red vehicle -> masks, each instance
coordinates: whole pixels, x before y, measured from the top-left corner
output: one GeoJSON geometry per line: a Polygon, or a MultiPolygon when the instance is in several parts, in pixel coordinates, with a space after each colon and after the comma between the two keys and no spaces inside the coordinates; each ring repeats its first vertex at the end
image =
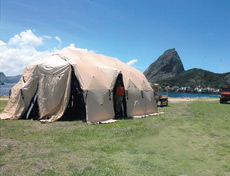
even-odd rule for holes
{"type": "Polygon", "coordinates": [[[228,102],[226,101],[230,101],[230,85],[227,85],[223,87],[221,93],[220,98],[220,102],[221,104],[226,103],[228,102]]]}

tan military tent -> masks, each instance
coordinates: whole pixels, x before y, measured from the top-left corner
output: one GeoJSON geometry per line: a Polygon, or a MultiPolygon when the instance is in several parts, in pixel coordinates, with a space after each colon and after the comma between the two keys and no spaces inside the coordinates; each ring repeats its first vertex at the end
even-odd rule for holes
{"type": "Polygon", "coordinates": [[[157,112],[157,107],[154,98],[153,90],[143,74],[137,70],[115,58],[108,57],[103,55],[95,54],[91,52],[83,51],[72,48],[65,48],[58,53],[49,55],[41,60],[26,67],[20,80],[11,90],[11,95],[8,103],[4,111],[0,116],[1,119],[11,119],[32,118],[31,114],[37,106],[38,115],[37,119],[50,122],[64,118],[65,115],[74,118],[80,115],[86,121],[90,123],[94,123],[115,118],[114,101],[114,91],[116,83],[119,79],[125,87],[124,105],[123,107],[126,116],[130,117],[137,116],[147,116],[157,112]]]}

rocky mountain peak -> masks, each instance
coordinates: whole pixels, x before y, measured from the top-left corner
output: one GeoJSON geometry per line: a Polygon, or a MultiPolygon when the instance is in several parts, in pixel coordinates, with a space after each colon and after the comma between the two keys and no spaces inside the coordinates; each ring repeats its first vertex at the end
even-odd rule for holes
{"type": "Polygon", "coordinates": [[[144,75],[145,75],[149,82],[156,82],[160,80],[165,79],[172,77],[173,77],[184,71],[184,67],[178,54],[174,47],[173,49],[166,50],[158,59],[154,62],[144,71],[144,75]]]}
{"type": "Polygon", "coordinates": [[[0,72],[0,83],[3,83],[5,81],[6,77],[4,73],[2,72],[0,72]]]}

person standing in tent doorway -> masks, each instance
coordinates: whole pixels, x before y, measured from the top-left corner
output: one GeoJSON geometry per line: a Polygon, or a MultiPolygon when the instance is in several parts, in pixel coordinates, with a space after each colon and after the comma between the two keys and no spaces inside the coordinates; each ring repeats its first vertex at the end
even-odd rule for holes
{"type": "Polygon", "coordinates": [[[118,81],[118,84],[116,88],[116,98],[115,96],[116,102],[115,100],[116,108],[116,116],[120,117],[120,116],[124,115],[123,108],[122,109],[123,103],[124,91],[124,87],[122,85],[120,81],[118,81]]]}

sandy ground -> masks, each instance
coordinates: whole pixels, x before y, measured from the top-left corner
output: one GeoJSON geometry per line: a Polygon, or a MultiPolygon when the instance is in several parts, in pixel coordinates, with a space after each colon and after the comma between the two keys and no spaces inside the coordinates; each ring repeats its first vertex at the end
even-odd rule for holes
{"type": "Polygon", "coordinates": [[[2,98],[0,98],[0,100],[9,100],[9,98],[8,97],[4,98],[6,97],[2,98]]]}
{"type": "Polygon", "coordinates": [[[192,98],[188,97],[182,98],[173,98],[169,97],[169,103],[176,103],[183,102],[198,101],[219,101],[219,98],[215,98],[201,97],[197,98],[199,97],[192,98]]]}

